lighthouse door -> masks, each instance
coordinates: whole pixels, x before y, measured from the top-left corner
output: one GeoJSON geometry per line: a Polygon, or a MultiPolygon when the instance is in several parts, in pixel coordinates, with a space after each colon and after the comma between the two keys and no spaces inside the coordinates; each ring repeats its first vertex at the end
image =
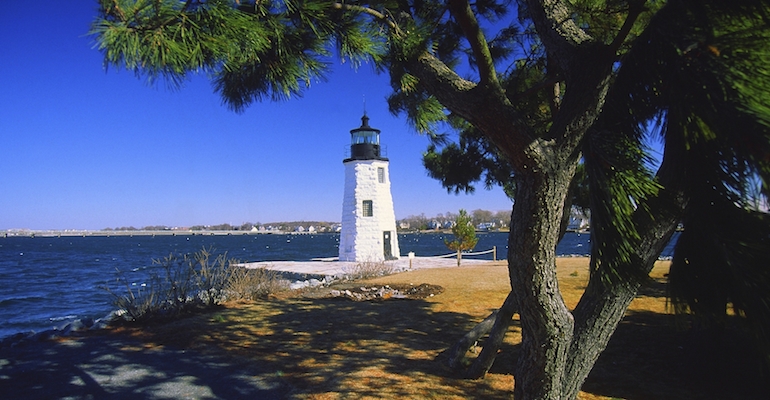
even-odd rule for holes
{"type": "Polygon", "coordinates": [[[384,252],[384,256],[386,260],[389,260],[393,258],[392,252],[391,239],[391,231],[384,231],[383,234],[384,252]]]}

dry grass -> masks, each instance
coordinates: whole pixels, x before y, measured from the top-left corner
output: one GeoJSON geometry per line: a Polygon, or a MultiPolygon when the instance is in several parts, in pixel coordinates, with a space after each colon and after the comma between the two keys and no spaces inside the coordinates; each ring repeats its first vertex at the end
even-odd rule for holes
{"type": "MultiPolygon", "coordinates": [[[[510,373],[521,334],[516,323],[506,338],[503,352],[485,379],[473,381],[459,379],[443,367],[440,355],[470,328],[502,303],[509,289],[505,264],[500,262],[481,266],[418,270],[369,280],[366,285],[427,283],[444,287],[444,293],[421,300],[396,300],[369,302],[293,297],[273,298],[267,301],[229,304],[225,310],[135,330],[152,346],[175,346],[228,355],[241,362],[258,366],[264,379],[278,380],[289,389],[289,397],[296,399],[429,398],[452,399],[479,398],[510,399],[514,380],[510,373]]],[[[702,343],[692,340],[692,334],[675,329],[672,316],[666,312],[664,277],[669,263],[659,262],[653,272],[654,280],[632,304],[627,316],[596,365],[580,396],[584,399],[764,398],[746,353],[739,343],[726,337],[722,342],[702,343]]],[[[587,259],[565,258],[558,261],[560,286],[569,307],[575,306],[587,281],[587,259]]]]}

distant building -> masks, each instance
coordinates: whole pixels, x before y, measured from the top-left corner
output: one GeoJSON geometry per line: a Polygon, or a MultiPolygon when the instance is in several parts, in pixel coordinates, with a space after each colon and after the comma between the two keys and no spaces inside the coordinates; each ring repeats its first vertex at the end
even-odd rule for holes
{"type": "Polygon", "coordinates": [[[487,222],[476,225],[478,226],[475,228],[480,231],[488,231],[493,229],[496,227],[496,223],[494,222],[487,222]]]}

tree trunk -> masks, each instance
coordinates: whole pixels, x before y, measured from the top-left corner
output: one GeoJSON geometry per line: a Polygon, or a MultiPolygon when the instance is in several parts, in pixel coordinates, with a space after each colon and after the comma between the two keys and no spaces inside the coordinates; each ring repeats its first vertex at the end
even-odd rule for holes
{"type": "MultiPolygon", "coordinates": [[[[538,194],[533,196],[519,196],[512,215],[512,230],[509,239],[509,271],[513,290],[506,302],[511,308],[505,307],[510,313],[497,312],[496,322],[482,352],[467,375],[474,377],[487,371],[509,326],[515,303],[520,310],[522,329],[522,348],[515,371],[515,398],[520,399],[574,399],[598,357],[604,349],[637,292],[640,283],[606,286],[598,276],[592,276],[585,293],[574,312],[569,313],[559,293],[555,270],[555,248],[559,235],[559,227],[549,221],[558,220],[557,215],[562,209],[559,198],[566,194],[569,174],[563,174],[549,181],[541,180],[537,176],[517,182],[518,188],[538,194]]],[[[649,271],[674,232],[678,218],[684,206],[677,183],[669,180],[665,172],[674,170],[665,159],[661,169],[661,182],[668,188],[649,204],[654,220],[647,212],[640,212],[635,221],[642,240],[638,244],[634,267],[649,271]]]]}
{"type": "MultiPolygon", "coordinates": [[[[577,163],[576,159],[558,164],[564,168],[553,171],[534,171],[516,176],[517,193],[527,193],[517,197],[513,208],[508,260],[511,285],[519,310],[522,333],[521,351],[515,370],[516,383],[513,395],[518,399],[561,399],[562,381],[573,329],[573,319],[560,294],[556,275],[555,250],[561,227],[553,221],[561,221],[564,201],[577,163]]],[[[502,334],[493,330],[492,335],[502,334]]]]}
{"type": "Polygon", "coordinates": [[[459,267],[461,264],[462,254],[462,250],[458,249],[457,252],[457,266],[459,267]]]}
{"type": "MultiPolygon", "coordinates": [[[[564,398],[575,398],[593,366],[622,319],[628,306],[637,294],[640,284],[618,285],[607,287],[598,276],[592,276],[584,294],[573,312],[575,320],[575,330],[567,364],[563,388],[564,398]]],[[[670,138],[665,149],[663,161],[658,171],[658,178],[664,189],[647,204],[649,211],[637,212],[634,219],[640,238],[635,256],[636,265],[626,266],[632,268],[639,268],[648,273],[674,233],[688,200],[683,193],[683,178],[679,172],[683,167],[684,143],[670,138]]]]}
{"type": "MultiPolygon", "coordinates": [[[[575,321],[575,329],[566,367],[563,390],[564,398],[575,398],[597,359],[606,346],[624,315],[630,303],[635,297],[640,286],[640,282],[634,282],[627,285],[614,285],[609,287],[597,277],[591,277],[585,292],[573,313],[575,321]]],[[[646,254],[640,254],[636,265],[630,267],[643,268],[649,273],[662,249],[667,244],[676,228],[677,220],[660,218],[661,226],[656,230],[647,232],[647,238],[652,239],[646,246],[642,245],[640,250],[646,254]]]]}

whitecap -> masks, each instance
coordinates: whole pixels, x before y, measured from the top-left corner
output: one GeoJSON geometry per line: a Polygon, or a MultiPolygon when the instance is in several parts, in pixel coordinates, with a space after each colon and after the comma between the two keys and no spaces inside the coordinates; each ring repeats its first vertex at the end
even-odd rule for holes
{"type": "Polygon", "coordinates": [[[73,319],[77,318],[77,315],[65,315],[67,316],[59,317],[51,317],[50,316],[49,321],[55,322],[56,321],[61,321],[66,320],[73,319]]]}

